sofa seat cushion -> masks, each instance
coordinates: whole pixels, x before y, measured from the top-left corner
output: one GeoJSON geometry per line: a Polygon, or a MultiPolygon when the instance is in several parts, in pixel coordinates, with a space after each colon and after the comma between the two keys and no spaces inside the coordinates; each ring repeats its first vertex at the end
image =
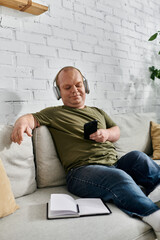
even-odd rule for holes
{"type": "Polygon", "coordinates": [[[117,150],[118,156],[119,158],[125,154],[133,150],[138,150],[143,152],[147,154],[148,155],[152,155],[153,149],[152,151],[152,146],[150,128],[150,121],[156,121],[156,114],[154,113],[130,113],[128,114],[120,114],[111,116],[115,123],[120,127],[121,133],[120,139],[115,143],[115,146],[117,150]]]}
{"type": "Polygon", "coordinates": [[[11,142],[10,138],[13,127],[14,126],[4,125],[0,125],[0,158],[1,158],[7,174],[9,178],[14,196],[15,197],[20,197],[24,195],[29,194],[35,191],[36,190],[35,171],[35,167],[33,154],[33,150],[32,139],[30,138],[25,134],[24,135],[24,139],[21,145],[11,142]]]}
{"type": "Polygon", "coordinates": [[[6,240],[10,239],[15,240],[33,240],[37,239],[42,240],[49,240],[53,239],[64,240],[78,240],[82,239],[87,240],[109,240],[113,239],[120,240],[151,240],[155,239],[155,236],[149,225],[146,224],[140,220],[132,218],[127,215],[112,204],[108,204],[113,214],[102,216],[95,216],[65,219],[49,220],[46,219],[46,204],[49,200],[50,194],[55,193],[69,193],[64,185],[63,187],[47,188],[39,189],[32,194],[17,199],[20,209],[14,213],[14,214],[0,220],[0,232],[1,240],[6,240]],[[9,231],[7,230],[9,225],[9,231]]]}

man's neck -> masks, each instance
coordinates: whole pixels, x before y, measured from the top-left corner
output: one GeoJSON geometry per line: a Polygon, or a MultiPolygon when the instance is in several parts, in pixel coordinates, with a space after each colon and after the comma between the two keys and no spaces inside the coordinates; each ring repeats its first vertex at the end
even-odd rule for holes
{"type": "Polygon", "coordinates": [[[85,105],[78,107],[66,105],[63,105],[70,108],[79,109],[83,109],[87,107],[85,105]]]}

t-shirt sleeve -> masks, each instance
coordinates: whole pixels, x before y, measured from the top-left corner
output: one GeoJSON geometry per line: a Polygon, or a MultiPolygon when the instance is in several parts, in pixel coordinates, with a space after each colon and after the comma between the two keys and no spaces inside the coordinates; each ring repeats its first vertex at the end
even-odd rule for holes
{"type": "Polygon", "coordinates": [[[99,109],[99,110],[104,117],[106,122],[106,128],[110,128],[118,125],[112,120],[108,114],[101,109],[99,109]]]}
{"type": "Polygon", "coordinates": [[[54,112],[53,108],[47,108],[40,111],[41,112],[32,113],[33,117],[37,120],[40,125],[44,125],[49,126],[51,125],[51,122],[53,122],[53,118],[54,114],[53,112],[54,112]]]}

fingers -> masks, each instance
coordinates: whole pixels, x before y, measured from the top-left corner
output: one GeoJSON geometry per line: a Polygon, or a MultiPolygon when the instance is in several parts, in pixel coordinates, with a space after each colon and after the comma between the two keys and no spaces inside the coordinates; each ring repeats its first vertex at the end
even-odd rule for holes
{"type": "Polygon", "coordinates": [[[32,137],[31,129],[28,127],[27,127],[26,131],[25,131],[28,136],[32,137]]]}
{"type": "Polygon", "coordinates": [[[95,141],[98,142],[102,142],[102,143],[106,141],[107,139],[106,131],[103,130],[105,129],[100,129],[98,130],[94,133],[90,135],[90,139],[95,141]]]}
{"type": "Polygon", "coordinates": [[[90,135],[90,139],[95,141],[98,142],[102,142],[103,140],[103,136],[101,131],[99,130],[96,131],[96,132],[90,135]]]}
{"type": "Polygon", "coordinates": [[[94,140],[100,137],[100,133],[98,129],[97,131],[89,136],[91,140],[94,140]]]}
{"type": "Polygon", "coordinates": [[[15,142],[13,143],[18,143],[20,145],[22,143],[23,139],[23,134],[25,133],[30,137],[32,137],[31,129],[28,127],[27,126],[26,130],[23,128],[19,128],[15,127],[12,132],[11,137],[11,141],[15,142]]]}
{"type": "Polygon", "coordinates": [[[14,128],[11,135],[11,140],[15,143],[21,144],[21,143],[23,140],[23,131],[20,129],[14,128]]]}

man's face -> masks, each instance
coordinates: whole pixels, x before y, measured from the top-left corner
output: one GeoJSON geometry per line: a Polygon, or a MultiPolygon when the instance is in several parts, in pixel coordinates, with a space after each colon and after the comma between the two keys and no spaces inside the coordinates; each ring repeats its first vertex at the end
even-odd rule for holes
{"type": "Polygon", "coordinates": [[[58,77],[58,84],[60,91],[63,103],[64,103],[64,105],[75,108],[84,108],[85,100],[85,90],[82,77],[80,73],[75,69],[71,69],[69,70],[60,72],[59,76],[58,77]]]}

